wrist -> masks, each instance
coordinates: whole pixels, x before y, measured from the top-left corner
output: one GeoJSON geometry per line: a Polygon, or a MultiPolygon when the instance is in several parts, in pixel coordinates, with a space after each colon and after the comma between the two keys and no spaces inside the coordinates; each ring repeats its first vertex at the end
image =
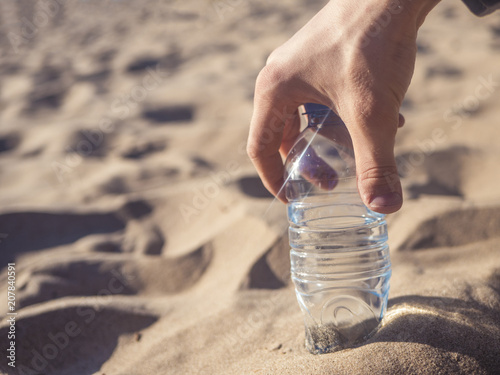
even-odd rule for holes
{"type": "Polygon", "coordinates": [[[400,2],[403,7],[407,7],[416,23],[418,29],[423,23],[426,17],[430,11],[442,0],[393,0],[390,2],[400,2]]]}

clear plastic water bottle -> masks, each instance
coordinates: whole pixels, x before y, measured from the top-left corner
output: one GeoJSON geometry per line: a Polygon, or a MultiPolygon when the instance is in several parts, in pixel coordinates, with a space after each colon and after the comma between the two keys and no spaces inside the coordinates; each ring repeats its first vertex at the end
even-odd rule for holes
{"type": "Polygon", "coordinates": [[[354,153],[351,139],[346,127],[340,118],[327,107],[316,104],[305,104],[308,126],[301,134],[287,157],[285,177],[285,188],[288,201],[289,239],[291,247],[291,272],[298,301],[305,318],[306,346],[311,353],[318,354],[332,352],[361,344],[376,331],[386,311],[391,270],[385,215],[371,211],[363,203],[357,189],[354,153]]]}

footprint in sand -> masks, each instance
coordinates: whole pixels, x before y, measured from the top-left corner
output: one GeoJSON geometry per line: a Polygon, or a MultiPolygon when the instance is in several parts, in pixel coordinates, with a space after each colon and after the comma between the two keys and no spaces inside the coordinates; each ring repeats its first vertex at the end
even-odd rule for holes
{"type": "Polygon", "coordinates": [[[158,152],[164,151],[167,146],[165,141],[146,141],[136,140],[124,150],[120,153],[122,157],[128,159],[141,159],[149,156],[158,152]]]}
{"type": "Polygon", "coordinates": [[[143,57],[137,59],[133,61],[126,67],[126,71],[129,73],[133,73],[134,74],[138,73],[142,74],[148,68],[154,69],[158,65],[161,63],[161,58],[155,57],[143,57]]]}
{"type": "Polygon", "coordinates": [[[124,230],[128,221],[145,217],[152,212],[152,207],[146,202],[142,200],[134,200],[126,203],[115,212],[89,212],[85,213],[63,212],[39,212],[33,211],[9,212],[0,214],[0,227],[8,236],[9,240],[2,244],[2,250],[0,254],[0,261],[2,266],[17,256],[27,252],[51,248],[72,243],[86,236],[97,234],[113,233],[124,230]]]}
{"type": "Polygon", "coordinates": [[[0,227],[3,233],[7,233],[9,240],[4,242],[0,254],[0,263],[3,267],[10,261],[14,260],[17,256],[27,252],[49,248],[72,243],[85,236],[93,234],[116,232],[125,228],[125,223],[117,213],[101,213],[97,212],[87,213],[50,212],[23,211],[0,214],[0,227]]]}
{"type": "Polygon", "coordinates": [[[498,295],[500,296],[500,269],[496,269],[491,275],[488,280],[488,286],[495,290],[498,295]]]}
{"type": "Polygon", "coordinates": [[[123,206],[119,211],[119,214],[123,216],[127,219],[137,219],[145,217],[153,212],[153,206],[145,200],[139,199],[137,200],[133,200],[126,202],[123,206]]]}
{"type": "Polygon", "coordinates": [[[286,233],[278,239],[252,266],[241,286],[241,290],[250,289],[276,289],[284,287],[290,283],[290,248],[288,240],[288,233],[286,233]]]}
{"type": "Polygon", "coordinates": [[[105,34],[99,25],[95,25],[93,30],[87,32],[80,36],[79,40],[75,42],[81,45],[80,46],[84,48],[93,45],[95,45],[101,37],[105,34]]]}
{"type": "Polygon", "coordinates": [[[34,250],[39,251],[26,255],[19,263],[19,271],[24,277],[18,281],[18,302],[21,307],[27,306],[69,296],[99,296],[104,289],[113,289],[112,294],[176,294],[195,285],[212,261],[212,248],[210,244],[204,245],[178,257],[169,257],[165,254],[166,240],[162,232],[151,219],[152,207],[146,200],[134,200],[128,202],[114,212],[78,214],[22,212],[0,215],[0,227],[9,235],[3,243],[0,258],[5,265],[21,254],[34,250]],[[61,249],[49,249],[60,246],[76,243],[61,249]]]}
{"type": "MultiPolygon", "coordinates": [[[[51,306],[31,315],[19,315],[16,320],[16,340],[17,344],[16,357],[16,364],[21,373],[40,373],[56,375],[73,374],[88,374],[99,373],[102,366],[111,356],[117,347],[124,340],[134,340],[134,334],[150,326],[159,319],[156,315],[145,310],[129,307],[125,308],[105,304],[99,305],[93,300],[79,300],[66,303],[65,305],[51,306]]],[[[7,366],[7,361],[0,361],[0,373],[11,374],[11,368],[7,366]]],[[[4,324],[0,329],[0,334],[6,338],[10,326],[4,324]]],[[[1,340],[0,349],[6,353],[9,344],[8,340],[1,340]]]]}
{"type": "Polygon", "coordinates": [[[192,168],[190,172],[190,176],[194,177],[203,176],[210,172],[213,172],[215,169],[215,165],[202,157],[195,155],[190,158],[190,159],[193,164],[192,168]]]}
{"type": "Polygon", "coordinates": [[[196,168],[208,170],[212,170],[215,168],[214,164],[199,156],[193,156],[192,158],[191,156],[191,161],[194,163],[195,167],[196,168]]]}
{"type": "Polygon", "coordinates": [[[108,152],[110,139],[114,136],[112,134],[102,135],[104,134],[94,129],[81,129],[74,132],[69,138],[69,146],[66,150],[70,152],[77,152],[79,156],[86,158],[100,158],[106,156],[108,152]]]}
{"type": "Polygon", "coordinates": [[[19,133],[13,132],[10,133],[2,135],[0,135],[0,154],[11,151],[15,150],[19,145],[21,141],[21,137],[19,133]]]}
{"type": "Polygon", "coordinates": [[[486,240],[496,237],[500,237],[500,207],[493,207],[491,208],[472,208],[450,211],[446,212],[424,221],[417,228],[404,242],[401,246],[401,250],[419,250],[440,247],[461,246],[467,244],[486,240]]]}
{"type": "Polygon", "coordinates": [[[127,182],[127,178],[122,176],[113,176],[106,181],[100,185],[98,189],[104,194],[119,195],[128,193],[131,190],[127,182]]]}
{"type": "Polygon", "coordinates": [[[59,256],[59,259],[39,259],[36,263],[22,269],[24,280],[19,282],[17,300],[21,308],[35,304],[50,301],[57,298],[72,296],[129,295],[167,295],[180,293],[196,285],[212,261],[212,250],[210,245],[205,245],[194,250],[187,254],[174,258],[132,253],[110,253],[88,252],[64,256],[59,256]]]}
{"type": "Polygon", "coordinates": [[[171,125],[189,122],[193,121],[195,113],[195,108],[191,105],[178,105],[174,106],[170,106],[149,108],[145,109],[142,113],[142,117],[148,120],[153,123],[160,125],[165,124],[171,125]]]}
{"type": "Polygon", "coordinates": [[[107,49],[96,54],[94,58],[95,62],[99,64],[106,64],[111,62],[116,55],[117,54],[117,50],[113,49],[107,49]]]}
{"type": "Polygon", "coordinates": [[[61,106],[70,86],[71,86],[72,80],[69,75],[69,72],[65,71],[63,67],[45,66],[33,76],[33,90],[28,96],[28,102],[24,113],[31,114],[43,109],[57,109],[61,106]]]}
{"type": "Polygon", "coordinates": [[[446,19],[453,19],[457,18],[457,9],[454,7],[447,7],[442,10],[442,16],[446,19]]]}
{"type": "Polygon", "coordinates": [[[495,26],[490,26],[490,30],[494,38],[500,38],[500,25],[493,25],[495,26]]]}
{"type": "Polygon", "coordinates": [[[147,255],[159,255],[161,254],[166,242],[162,231],[155,225],[150,224],[137,221],[131,221],[127,226],[125,239],[123,241],[122,247],[124,252],[132,252],[147,255]]]}
{"type": "Polygon", "coordinates": [[[262,182],[260,178],[256,176],[249,176],[240,178],[237,182],[239,187],[242,192],[248,196],[255,198],[274,198],[272,194],[266,189],[262,182]]]}
{"type": "Polygon", "coordinates": [[[14,75],[18,73],[22,70],[22,66],[21,63],[13,64],[15,63],[4,63],[0,65],[0,74],[1,76],[5,76],[14,75]]]}
{"type": "Polygon", "coordinates": [[[417,198],[421,195],[442,195],[464,197],[462,189],[463,181],[463,172],[468,160],[479,152],[463,146],[456,146],[448,149],[437,151],[425,157],[422,163],[414,166],[415,170],[407,162],[414,159],[420,161],[421,153],[418,160],[411,152],[399,155],[396,159],[398,164],[398,168],[403,178],[409,176],[414,172],[426,174],[427,180],[425,183],[416,183],[409,186],[406,190],[406,194],[408,198],[413,199],[417,198]]]}
{"type": "Polygon", "coordinates": [[[418,40],[417,43],[417,52],[420,54],[426,54],[424,55],[430,54],[434,51],[433,50],[431,46],[428,42],[422,40],[418,40]]]}
{"type": "Polygon", "coordinates": [[[19,283],[18,290],[18,304],[20,308],[68,296],[96,296],[103,295],[109,291],[113,294],[128,295],[137,293],[139,287],[136,281],[136,276],[126,267],[124,261],[105,259],[79,259],[71,260],[71,256],[66,258],[49,262],[40,260],[37,265],[23,270],[23,274],[30,276],[23,282],[19,283]]]}
{"type": "Polygon", "coordinates": [[[132,74],[145,74],[149,68],[154,70],[158,68],[164,74],[168,73],[172,73],[185,61],[181,56],[181,52],[177,47],[173,46],[170,52],[163,56],[151,56],[141,57],[136,59],[129,63],[125,69],[127,73],[132,74]]]}
{"type": "Polygon", "coordinates": [[[493,41],[490,44],[490,49],[494,50],[495,51],[500,51],[500,23],[499,25],[491,26],[490,29],[493,41]]]}
{"type": "Polygon", "coordinates": [[[441,64],[428,67],[426,71],[426,78],[432,78],[441,77],[450,79],[454,79],[461,76],[463,73],[461,69],[445,64],[441,64]]]}
{"type": "Polygon", "coordinates": [[[87,82],[91,83],[95,86],[97,94],[101,94],[107,92],[107,87],[111,74],[111,70],[107,69],[103,69],[97,71],[93,73],[81,75],[75,77],[76,81],[81,82],[87,82]]]}

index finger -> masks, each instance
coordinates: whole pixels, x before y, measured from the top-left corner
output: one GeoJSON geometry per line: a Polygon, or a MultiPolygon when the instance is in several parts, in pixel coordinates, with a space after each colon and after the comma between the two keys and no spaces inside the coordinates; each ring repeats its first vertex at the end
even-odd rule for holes
{"type": "Polygon", "coordinates": [[[257,171],[265,187],[274,195],[283,202],[286,203],[284,191],[282,192],[284,168],[282,157],[286,155],[293,144],[299,133],[300,120],[297,114],[297,105],[277,99],[267,99],[256,93],[254,104],[254,110],[251,122],[247,147],[247,152],[257,171]]]}

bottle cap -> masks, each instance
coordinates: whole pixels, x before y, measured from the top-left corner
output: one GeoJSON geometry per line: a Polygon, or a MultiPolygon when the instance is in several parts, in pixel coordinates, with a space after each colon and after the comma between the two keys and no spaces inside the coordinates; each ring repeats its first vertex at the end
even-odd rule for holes
{"type": "Polygon", "coordinates": [[[302,114],[306,115],[315,112],[328,112],[332,110],[328,107],[324,105],[313,103],[306,103],[304,105],[303,104],[305,112],[302,114]]]}
{"type": "Polygon", "coordinates": [[[305,103],[303,105],[305,112],[301,113],[307,116],[308,121],[313,122],[313,124],[318,124],[326,122],[330,123],[334,122],[335,123],[343,123],[342,119],[331,109],[327,106],[319,104],[313,103],[305,103]]]}

